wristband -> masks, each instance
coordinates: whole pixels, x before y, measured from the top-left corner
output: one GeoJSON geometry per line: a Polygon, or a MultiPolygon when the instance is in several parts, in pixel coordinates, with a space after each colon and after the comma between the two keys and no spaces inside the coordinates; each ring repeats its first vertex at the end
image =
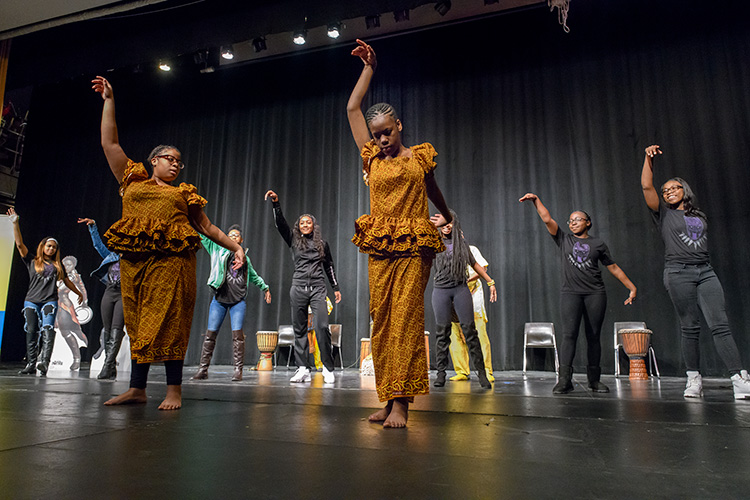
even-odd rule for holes
{"type": "Polygon", "coordinates": [[[487,286],[490,287],[495,286],[495,280],[491,280],[487,282],[487,286]]]}

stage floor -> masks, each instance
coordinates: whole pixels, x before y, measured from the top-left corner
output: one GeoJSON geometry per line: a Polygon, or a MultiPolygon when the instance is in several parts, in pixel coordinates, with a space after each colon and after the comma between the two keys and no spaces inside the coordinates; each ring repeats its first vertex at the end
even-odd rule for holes
{"type": "Polygon", "coordinates": [[[367,422],[367,416],[381,405],[375,396],[373,377],[362,377],[356,370],[336,371],[336,384],[324,387],[321,374],[314,374],[310,384],[289,384],[293,371],[246,372],[243,382],[230,382],[231,366],[212,366],[207,381],[190,381],[195,367],[186,367],[182,410],[162,413],[156,409],[166,390],[163,366],[152,367],[147,405],[103,407],[103,401],[127,388],[127,380],[104,382],[88,379],[84,370],[75,378],[17,376],[20,365],[0,365],[0,497],[5,498],[378,498],[513,499],[536,498],[721,498],[749,498],[750,401],[734,401],[729,379],[706,379],[703,400],[683,400],[684,379],[667,377],[632,383],[626,378],[602,377],[612,390],[608,395],[587,392],[584,374],[575,374],[576,388],[570,395],[553,397],[554,373],[531,372],[525,381],[520,372],[497,372],[493,390],[484,392],[477,382],[450,382],[415,400],[406,430],[387,429],[367,422]]]}

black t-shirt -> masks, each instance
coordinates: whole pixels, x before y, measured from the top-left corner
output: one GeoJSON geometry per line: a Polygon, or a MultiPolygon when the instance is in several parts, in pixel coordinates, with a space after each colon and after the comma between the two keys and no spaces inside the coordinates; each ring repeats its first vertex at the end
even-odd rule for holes
{"type": "Polygon", "coordinates": [[[246,261],[239,269],[232,269],[234,262],[233,257],[233,253],[229,253],[226,264],[225,280],[223,284],[217,291],[215,297],[217,301],[223,304],[235,304],[245,299],[247,292],[247,265],[246,261]]]}
{"type": "Polygon", "coordinates": [[[683,264],[703,264],[709,262],[707,235],[707,223],[703,218],[692,216],[687,216],[684,210],[676,210],[660,204],[659,211],[651,211],[651,215],[659,230],[665,245],[665,262],[683,264]]]}
{"type": "MultiPolygon", "coordinates": [[[[445,253],[435,260],[434,265],[435,270],[434,283],[434,288],[453,288],[467,283],[467,278],[464,274],[462,280],[456,281],[450,273],[450,267],[447,265],[451,260],[453,249],[453,245],[450,239],[443,239],[446,246],[445,253]]],[[[461,239],[460,244],[465,245],[469,256],[469,265],[473,267],[476,261],[465,240],[461,239]]]]}
{"type": "Polygon", "coordinates": [[[107,271],[107,282],[106,287],[109,288],[120,289],[121,284],[120,279],[120,259],[111,263],[107,271]]]}
{"type": "Polygon", "coordinates": [[[44,268],[41,273],[37,273],[34,264],[34,256],[29,252],[23,260],[29,271],[29,287],[25,300],[30,302],[39,303],[43,303],[58,299],[57,280],[57,271],[53,264],[49,263],[44,263],[44,268]]]}
{"type": "Polygon", "coordinates": [[[605,290],[598,263],[608,266],[615,263],[610,254],[607,245],[600,239],[595,237],[579,238],[572,234],[563,232],[559,226],[558,231],[552,237],[559,249],[562,272],[562,284],[561,291],[569,293],[584,294],[601,292],[605,290]]]}

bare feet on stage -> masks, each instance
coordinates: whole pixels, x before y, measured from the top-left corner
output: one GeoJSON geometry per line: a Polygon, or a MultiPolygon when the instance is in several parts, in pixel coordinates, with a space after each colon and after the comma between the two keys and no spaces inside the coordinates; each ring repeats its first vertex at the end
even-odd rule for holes
{"type": "Polygon", "coordinates": [[[113,405],[136,404],[143,404],[147,402],[147,398],[145,389],[131,388],[130,388],[125,392],[108,400],[103,404],[109,406],[113,405]]]}
{"type": "Polygon", "coordinates": [[[158,409],[161,410],[177,410],[181,408],[181,385],[167,385],[167,393],[165,398],[159,406],[158,409]]]}
{"type": "Polygon", "coordinates": [[[393,404],[393,400],[389,400],[385,408],[379,410],[368,417],[368,421],[372,423],[382,422],[386,420],[392,410],[393,404]]]}
{"type": "Polygon", "coordinates": [[[383,428],[405,428],[408,418],[408,409],[409,403],[406,398],[396,398],[393,403],[390,413],[383,423],[383,428]]]}

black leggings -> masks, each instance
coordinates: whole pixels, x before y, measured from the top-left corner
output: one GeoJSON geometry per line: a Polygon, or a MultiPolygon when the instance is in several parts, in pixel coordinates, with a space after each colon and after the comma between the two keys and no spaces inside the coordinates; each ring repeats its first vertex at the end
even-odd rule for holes
{"type": "Polygon", "coordinates": [[[107,286],[102,297],[100,308],[103,323],[103,327],[106,331],[110,331],[114,329],[123,330],[124,325],[124,321],[121,290],[119,286],[107,286]]]}
{"type": "Polygon", "coordinates": [[[455,309],[460,324],[468,324],[474,321],[473,303],[471,293],[467,285],[463,284],[452,288],[433,288],[432,299],[432,304],[436,322],[438,326],[445,326],[451,324],[452,311],[455,309]]]}
{"type": "Polygon", "coordinates": [[[560,350],[560,366],[572,366],[575,355],[576,345],[580,328],[581,319],[583,318],[587,342],[587,366],[596,367],[600,366],[601,350],[600,334],[606,311],[607,297],[605,293],[595,293],[583,295],[562,292],[561,296],[562,338],[560,350]]]}
{"type": "MultiPolygon", "coordinates": [[[[135,359],[131,361],[131,369],[130,388],[146,389],[148,374],[151,363],[137,363],[135,359]]],[[[182,377],[184,360],[169,360],[164,362],[166,374],[167,385],[181,385],[182,381],[182,377]]]]}

